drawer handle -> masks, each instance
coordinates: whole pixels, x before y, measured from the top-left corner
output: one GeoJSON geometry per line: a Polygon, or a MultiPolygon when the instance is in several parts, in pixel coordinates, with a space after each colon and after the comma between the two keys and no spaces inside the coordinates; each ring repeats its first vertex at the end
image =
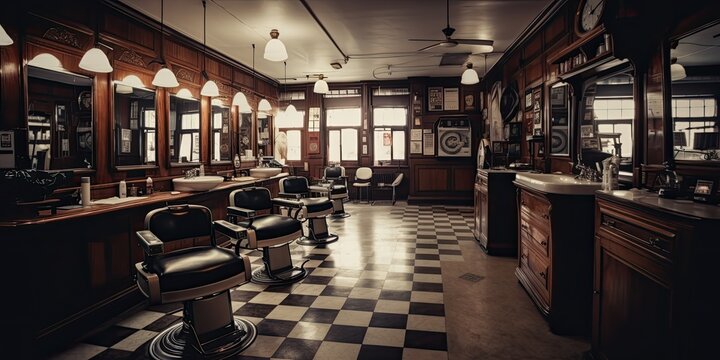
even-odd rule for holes
{"type": "Polygon", "coordinates": [[[663,248],[662,244],[665,242],[662,239],[655,237],[649,239],[649,242],[651,246],[662,249],[663,248]]]}
{"type": "Polygon", "coordinates": [[[547,242],[546,240],[542,240],[541,242],[540,240],[540,244],[543,246],[547,246],[547,242]]]}
{"type": "Polygon", "coordinates": [[[543,271],[544,272],[540,272],[539,275],[541,277],[546,280],[547,280],[547,274],[543,271]]]}
{"type": "Polygon", "coordinates": [[[602,224],[606,226],[613,227],[615,227],[615,223],[616,224],[614,220],[603,220],[602,224]]]}

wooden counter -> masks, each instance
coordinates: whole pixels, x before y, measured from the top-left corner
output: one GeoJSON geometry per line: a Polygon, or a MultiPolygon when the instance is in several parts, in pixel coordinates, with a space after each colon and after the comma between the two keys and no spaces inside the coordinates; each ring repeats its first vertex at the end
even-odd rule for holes
{"type": "MultiPolygon", "coordinates": [[[[5,309],[12,334],[8,341],[25,350],[32,349],[32,357],[37,357],[64,345],[126,311],[142,303],[145,299],[136,287],[134,279],[134,264],[143,258],[142,250],[137,244],[135,232],[144,228],[144,217],[150,210],[170,204],[192,203],[206,206],[211,209],[214,219],[224,219],[229,201],[229,193],[238,188],[256,185],[269,188],[273,196],[278,194],[278,179],[288,175],[283,173],[272,178],[241,182],[225,182],[210,191],[189,193],[185,192],[173,195],[168,192],[152,194],[146,198],[115,205],[94,205],[89,207],[60,211],[56,214],[29,219],[0,222],[0,239],[4,246],[5,294],[10,303],[5,309]]],[[[190,241],[180,245],[185,246],[194,241],[190,241]]]]}

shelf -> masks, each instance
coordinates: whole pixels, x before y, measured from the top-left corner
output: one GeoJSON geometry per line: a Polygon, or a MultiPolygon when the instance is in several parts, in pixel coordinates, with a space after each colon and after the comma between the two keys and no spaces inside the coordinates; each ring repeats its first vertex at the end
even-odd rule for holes
{"type": "Polygon", "coordinates": [[[583,64],[576,67],[569,71],[559,74],[558,77],[562,80],[567,80],[581,73],[587,72],[591,69],[593,74],[606,70],[626,62],[628,60],[621,60],[614,57],[610,52],[606,52],[606,53],[598,57],[591,59],[583,64]]]}
{"type": "Polygon", "coordinates": [[[28,125],[30,127],[47,127],[47,128],[51,127],[51,125],[50,123],[36,122],[30,122],[29,120],[28,125]]]}
{"type": "Polygon", "coordinates": [[[604,26],[599,26],[585,36],[583,36],[564,48],[548,57],[548,62],[558,66],[557,71],[559,79],[565,80],[590,70],[594,73],[608,69],[625,62],[614,57],[613,50],[613,42],[611,37],[605,31],[604,26]]]}

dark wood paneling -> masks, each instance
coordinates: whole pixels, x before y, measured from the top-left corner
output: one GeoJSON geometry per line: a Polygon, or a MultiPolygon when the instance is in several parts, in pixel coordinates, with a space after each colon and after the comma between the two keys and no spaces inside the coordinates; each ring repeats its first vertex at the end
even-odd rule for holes
{"type": "Polygon", "coordinates": [[[153,53],[156,49],[156,33],[150,28],[138,22],[120,14],[111,12],[106,12],[101,27],[101,32],[106,33],[115,40],[126,43],[128,47],[135,47],[142,48],[153,53]]]}
{"type": "Polygon", "coordinates": [[[524,49],[524,54],[523,58],[525,62],[533,59],[541,54],[543,43],[543,38],[542,33],[539,33],[533,37],[526,45],[524,49]]]}
{"type": "Polygon", "coordinates": [[[196,50],[172,40],[166,38],[164,45],[166,60],[172,62],[176,62],[188,68],[196,71],[200,71],[201,60],[200,53],[196,50]]]}
{"type": "Polygon", "coordinates": [[[416,188],[417,193],[418,192],[450,191],[450,188],[448,178],[450,169],[443,167],[417,167],[415,173],[415,178],[417,183],[416,188]]]}
{"type": "Polygon", "coordinates": [[[475,169],[468,167],[466,168],[452,168],[453,186],[453,191],[465,192],[472,191],[474,186],[475,174],[475,169]]]}

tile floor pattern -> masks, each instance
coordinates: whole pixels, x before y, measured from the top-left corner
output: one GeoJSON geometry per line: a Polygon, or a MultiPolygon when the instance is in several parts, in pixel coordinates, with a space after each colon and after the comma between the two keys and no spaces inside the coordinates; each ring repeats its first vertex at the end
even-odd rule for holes
{"type": "MultiPolygon", "coordinates": [[[[231,294],[234,313],[254,322],[258,328],[258,339],[237,358],[318,359],[447,359],[447,342],[441,261],[464,261],[459,241],[475,241],[471,232],[473,211],[471,207],[409,206],[399,203],[395,206],[349,205],[348,210],[353,217],[330,221],[330,230],[340,235],[340,241],[323,247],[292,245],[293,260],[307,259],[311,274],[300,283],[284,286],[270,287],[249,283],[234,289],[231,294]]],[[[182,318],[177,305],[148,308],[90,336],[81,343],[60,354],[56,358],[83,359],[147,358],[148,342],[160,331],[182,318]]],[[[259,251],[246,251],[255,267],[262,264],[259,251]]]]}

